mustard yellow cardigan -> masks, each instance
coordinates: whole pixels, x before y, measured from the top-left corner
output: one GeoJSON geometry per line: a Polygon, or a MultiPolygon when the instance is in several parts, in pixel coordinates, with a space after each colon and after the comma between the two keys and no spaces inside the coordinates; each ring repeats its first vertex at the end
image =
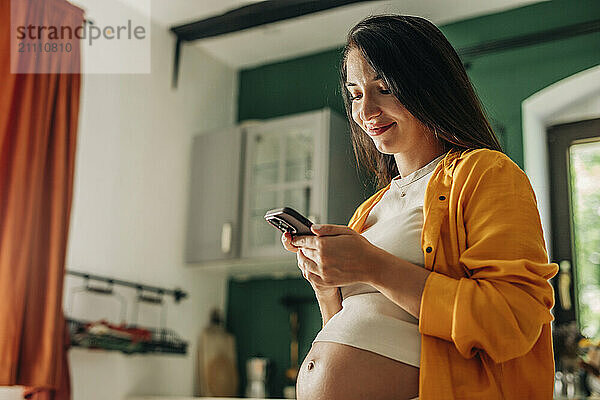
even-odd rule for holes
{"type": "MultiPolygon", "coordinates": [[[[426,282],[421,302],[419,328],[421,333],[420,400],[481,399],[489,400],[504,399],[552,400],[554,368],[550,323],[553,318],[550,311],[554,303],[553,289],[548,281],[558,270],[557,264],[548,262],[536,198],[527,176],[513,161],[501,152],[486,149],[449,152],[437,166],[427,186],[423,207],[424,219],[421,242],[426,268],[432,271],[426,282]]],[[[360,233],[370,211],[388,189],[389,184],[363,203],[356,211],[349,223],[350,227],[360,233]]]]}

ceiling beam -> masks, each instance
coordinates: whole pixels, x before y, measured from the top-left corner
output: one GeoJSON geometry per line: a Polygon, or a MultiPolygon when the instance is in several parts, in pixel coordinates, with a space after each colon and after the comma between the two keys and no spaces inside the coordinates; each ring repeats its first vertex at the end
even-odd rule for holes
{"type": "MultiPolygon", "coordinates": [[[[175,53],[175,62],[173,74],[173,87],[177,86],[180,53],[182,42],[192,41],[239,31],[262,25],[297,17],[345,5],[374,0],[268,0],[231,10],[221,15],[186,24],[170,27],[171,31],[175,33],[177,37],[175,53]]],[[[600,19],[590,21],[504,39],[490,41],[456,50],[469,70],[472,59],[492,53],[564,39],[576,36],[600,32],[600,19]]]]}
{"type": "Polygon", "coordinates": [[[462,48],[457,51],[461,58],[472,58],[507,50],[544,43],[547,42],[565,39],[581,35],[596,33],[600,31],[600,19],[597,19],[589,21],[575,24],[538,32],[518,36],[505,39],[494,40],[481,43],[473,46],[462,48]]]}
{"type": "Polygon", "coordinates": [[[177,88],[179,70],[179,63],[181,55],[182,43],[221,35],[236,32],[255,27],[302,16],[350,4],[375,0],[266,0],[231,10],[223,14],[189,23],[173,26],[169,29],[177,36],[175,48],[172,87],[177,88]]]}
{"type": "Polygon", "coordinates": [[[223,14],[189,23],[171,27],[170,30],[175,33],[179,41],[191,41],[235,32],[259,26],[305,15],[338,7],[354,3],[363,2],[373,0],[268,0],[234,9],[223,14]]]}

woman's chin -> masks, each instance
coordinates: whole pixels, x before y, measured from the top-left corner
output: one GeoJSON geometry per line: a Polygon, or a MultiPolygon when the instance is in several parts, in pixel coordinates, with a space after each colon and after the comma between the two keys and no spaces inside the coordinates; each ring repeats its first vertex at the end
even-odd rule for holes
{"type": "Polygon", "coordinates": [[[385,154],[392,155],[396,153],[398,152],[393,150],[393,146],[391,146],[384,141],[377,140],[373,140],[376,148],[380,153],[385,154]]]}

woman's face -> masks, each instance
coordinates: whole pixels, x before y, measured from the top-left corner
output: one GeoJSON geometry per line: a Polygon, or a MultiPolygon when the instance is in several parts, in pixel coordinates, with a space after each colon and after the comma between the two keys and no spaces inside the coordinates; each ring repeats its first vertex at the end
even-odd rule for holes
{"type": "Polygon", "coordinates": [[[424,144],[426,129],[398,100],[388,89],[383,81],[363,57],[358,49],[353,49],[348,53],[346,66],[347,76],[346,87],[350,94],[352,105],[352,118],[371,138],[379,151],[386,154],[406,153],[414,151],[424,144]]]}

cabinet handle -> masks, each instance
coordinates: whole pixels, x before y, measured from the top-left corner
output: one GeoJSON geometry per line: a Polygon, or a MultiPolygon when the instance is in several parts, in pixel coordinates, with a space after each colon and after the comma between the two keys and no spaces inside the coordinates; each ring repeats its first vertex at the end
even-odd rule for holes
{"type": "Polygon", "coordinates": [[[224,254],[228,254],[231,250],[232,228],[232,224],[228,222],[224,223],[223,223],[222,227],[221,238],[221,249],[224,254]]]}
{"type": "Polygon", "coordinates": [[[564,260],[560,262],[558,285],[559,287],[559,294],[562,307],[565,310],[570,310],[571,308],[570,286],[571,282],[571,276],[570,272],[571,268],[571,264],[569,260],[564,260]]]}

